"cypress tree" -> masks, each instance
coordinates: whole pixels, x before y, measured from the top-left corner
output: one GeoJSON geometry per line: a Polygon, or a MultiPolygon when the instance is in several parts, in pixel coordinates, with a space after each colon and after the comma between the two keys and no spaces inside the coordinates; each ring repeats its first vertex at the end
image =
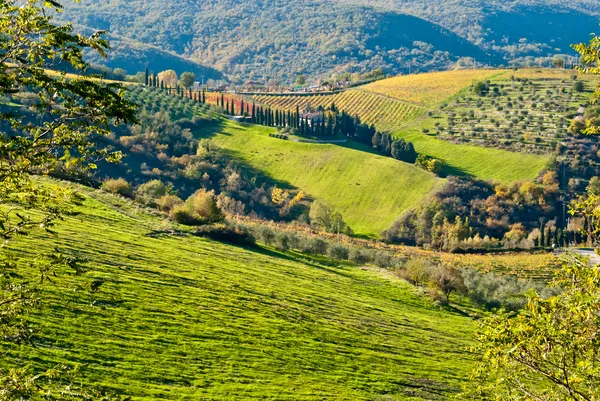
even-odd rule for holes
{"type": "Polygon", "coordinates": [[[224,105],[225,103],[224,99],[224,95],[222,92],[221,97],[221,105],[224,105]]]}
{"type": "Polygon", "coordinates": [[[291,126],[291,110],[288,109],[287,114],[287,122],[288,126],[291,126]]]}
{"type": "Polygon", "coordinates": [[[202,104],[206,104],[206,96],[205,91],[206,90],[202,89],[202,104]]]}
{"type": "Polygon", "coordinates": [[[229,102],[227,99],[226,104],[225,111],[228,115],[229,113],[229,102]]]}
{"type": "Polygon", "coordinates": [[[541,222],[540,231],[540,244],[542,247],[545,246],[545,230],[543,222],[541,222]]]}
{"type": "Polygon", "coordinates": [[[232,98],[231,105],[231,115],[235,115],[235,104],[233,99],[232,98]]]}
{"type": "Polygon", "coordinates": [[[299,122],[300,114],[299,105],[296,105],[296,114],[294,122],[294,125],[297,129],[299,126],[299,122]]]}
{"type": "Polygon", "coordinates": [[[256,111],[255,104],[253,101],[252,105],[251,116],[252,123],[256,124],[256,111]]]}
{"type": "Polygon", "coordinates": [[[148,86],[149,84],[149,72],[147,67],[146,66],[145,73],[145,86],[148,86]]]}
{"type": "Polygon", "coordinates": [[[245,112],[245,106],[243,98],[241,101],[241,113],[239,114],[243,115],[247,114],[245,112]]]}

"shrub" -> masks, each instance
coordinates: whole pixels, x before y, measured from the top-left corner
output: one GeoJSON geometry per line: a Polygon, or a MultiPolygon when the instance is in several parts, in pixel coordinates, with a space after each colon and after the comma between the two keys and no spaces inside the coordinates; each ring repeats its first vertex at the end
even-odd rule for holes
{"type": "Polygon", "coordinates": [[[225,242],[236,245],[248,246],[252,246],[256,244],[255,237],[245,227],[237,226],[233,226],[233,227],[222,224],[215,225],[207,225],[199,227],[194,234],[201,237],[208,238],[221,242],[225,242]]]}
{"type": "Polygon", "coordinates": [[[224,220],[224,213],[218,208],[214,191],[207,191],[203,189],[196,192],[187,199],[184,204],[178,205],[172,208],[171,213],[171,218],[181,224],[188,225],[198,225],[216,223],[224,220]]]}
{"type": "Polygon", "coordinates": [[[432,264],[426,259],[422,258],[410,258],[407,262],[404,268],[400,273],[400,276],[413,285],[418,286],[425,284],[428,280],[430,276],[432,268],[432,264]]]}
{"type": "Polygon", "coordinates": [[[264,226],[259,228],[258,233],[258,238],[259,238],[261,242],[268,246],[272,245],[275,241],[276,237],[274,231],[268,227],[264,226]]]}
{"type": "Polygon", "coordinates": [[[361,265],[365,264],[370,261],[369,260],[369,255],[359,248],[357,247],[353,247],[349,249],[348,260],[352,263],[357,265],[361,265]]]}
{"type": "Polygon", "coordinates": [[[175,221],[181,224],[193,226],[194,225],[199,225],[203,223],[194,217],[192,211],[188,208],[186,204],[180,204],[175,206],[174,206],[170,212],[170,218],[175,221]]]}
{"type": "Polygon", "coordinates": [[[338,244],[333,244],[328,248],[327,252],[327,256],[332,259],[337,260],[348,260],[349,252],[348,248],[342,245],[338,244]]]}
{"type": "Polygon", "coordinates": [[[129,198],[133,198],[133,189],[130,183],[121,177],[117,179],[108,179],[102,184],[101,188],[107,192],[120,195],[129,198]]]}
{"type": "Polygon", "coordinates": [[[275,243],[276,248],[284,252],[289,250],[290,248],[290,238],[288,234],[286,233],[277,233],[276,238],[276,245],[275,243]]]}
{"type": "Polygon", "coordinates": [[[310,238],[305,241],[302,251],[305,253],[316,255],[326,255],[328,247],[328,243],[324,240],[320,238],[310,238]]]}
{"type": "Polygon", "coordinates": [[[156,206],[158,199],[168,194],[169,188],[163,183],[159,180],[152,180],[138,186],[136,190],[136,199],[140,202],[144,204],[152,206],[156,206]]]}
{"type": "Polygon", "coordinates": [[[223,212],[218,208],[214,191],[206,191],[204,188],[193,193],[186,201],[186,205],[191,211],[196,218],[206,223],[214,223],[222,221],[224,218],[223,212]]]}
{"type": "Polygon", "coordinates": [[[373,262],[377,267],[382,268],[389,268],[393,266],[393,260],[392,256],[388,253],[383,251],[377,251],[374,255],[373,262]]]}
{"type": "Polygon", "coordinates": [[[167,194],[156,200],[156,206],[159,210],[163,212],[170,213],[175,206],[183,204],[183,200],[176,196],[167,194]]]}

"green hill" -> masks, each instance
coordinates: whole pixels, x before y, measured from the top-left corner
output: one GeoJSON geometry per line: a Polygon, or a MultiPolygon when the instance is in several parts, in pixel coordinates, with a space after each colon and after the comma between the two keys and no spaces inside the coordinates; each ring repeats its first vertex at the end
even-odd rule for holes
{"type": "Polygon", "coordinates": [[[393,132],[395,137],[402,138],[413,143],[417,152],[443,160],[446,165],[446,170],[450,175],[465,176],[471,176],[485,180],[503,183],[535,179],[550,160],[550,156],[520,153],[497,149],[465,144],[455,144],[424,134],[420,131],[425,125],[433,129],[433,123],[429,120],[424,126],[422,122],[418,128],[409,128],[393,132]]]}
{"type": "Polygon", "coordinates": [[[417,167],[391,158],[379,155],[369,148],[352,141],[340,144],[299,143],[269,137],[268,133],[276,130],[259,126],[242,126],[232,123],[226,123],[211,139],[219,145],[231,151],[234,156],[243,160],[255,169],[263,172],[271,178],[302,190],[312,197],[324,200],[341,213],[355,233],[370,236],[376,235],[390,226],[403,211],[416,206],[433,191],[440,188],[444,181],[417,167]]]}
{"type": "MultiPolygon", "coordinates": [[[[445,172],[449,175],[471,176],[486,180],[507,183],[515,181],[534,179],[545,166],[550,159],[549,155],[507,151],[491,146],[487,147],[464,144],[455,144],[422,133],[424,129],[431,133],[435,133],[436,123],[447,126],[447,118],[439,110],[439,105],[454,99],[460,94],[465,94],[472,83],[478,80],[492,80],[492,82],[506,82],[514,72],[504,70],[458,70],[453,71],[406,75],[385,79],[334,95],[276,96],[255,96],[254,99],[268,105],[285,110],[305,107],[309,104],[313,107],[321,106],[328,109],[333,103],[340,109],[360,116],[362,121],[373,123],[381,130],[390,130],[395,137],[401,137],[412,142],[417,152],[443,160],[447,167],[445,172]],[[411,112],[393,112],[400,105],[411,112]],[[378,103],[373,102],[373,98],[379,99],[378,103]],[[427,111],[433,114],[430,118],[427,111]]],[[[521,76],[552,74],[560,77],[558,83],[552,82],[546,85],[552,88],[560,83],[560,79],[568,79],[570,74],[566,71],[543,70],[545,73],[536,74],[526,69],[516,73],[521,76]]],[[[555,117],[568,114],[567,112],[555,113],[555,117]]],[[[455,106],[449,106],[446,111],[453,111],[455,106]]]]}
{"type": "Polygon", "coordinates": [[[54,284],[44,287],[55,302],[42,308],[38,320],[45,330],[35,340],[36,348],[9,348],[1,363],[8,367],[17,358],[38,368],[50,368],[61,363],[82,363],[82,381],[133,396],[135,400],[167,399],[188,400],[260,399],[269,400],[392,400],[449,399],[469,373],[470,362],[466,351],[473,328],[472,320],[446,311],[414,293],[413,287],[361,269],[264,249],[245,249],[191,236],[160,234],[169,224],[138,210],[134,204],[85,188],[85,202],[56,229],[56,236],[38,234],[20,238],[9,247],[26,259],[57,246],[67,255],[85,258],[93,271],[81,277],[66,276],[63,281],[71,290],[59,295],[54,284]],[[98,280],[104,282],[97,293],[82,292],[83,284],[98,280]]]}

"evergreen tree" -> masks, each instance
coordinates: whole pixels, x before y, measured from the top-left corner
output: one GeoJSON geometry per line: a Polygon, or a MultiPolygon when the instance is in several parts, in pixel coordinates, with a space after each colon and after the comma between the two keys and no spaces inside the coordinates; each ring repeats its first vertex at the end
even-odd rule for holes
{"type": "Polygon", "coordinates": [[[241,111],[240,115],[246,115],[245,104],[244,105],[244,101],[242,98],[241,103],[241,111]]]}
{"type": "Polygon", "coordinates": [[[333,117],[330,115],[327,116],[326,127],[326,135],[328,136],[332,136],[333,134],[333,117]]]}
{"type": "Polygon", "coordinates": [[[287,122],[288,126],[291,126],[291,122],[292,118],[291,117],[291,110],[288,109],[287,114],[287,122]]]}
{"type": "Polygon", "coordinates": [[[373,135],[372,140],[372,146],[377,148],[379,149],[381,141],[381,134],[378,132],[377,132],[373,135]]]}
{"type": "Polygon", "coordinates": [[[221,97],[221,106],[223,106],[225,104],[224,95],[222,92],[221,97]]]}
{"type": "Polygon", "coordinates": [[[254,102],[253,101],[252,106],[251,115],[252,123],[256,124],[257,123],[256,116],[256,107],[254,102]]]}
{"type": "Polygon", "coordinates": [[[297,128],[299,127],[299,122],[300,114],[299,105],[296,105],[296,114],[294,118],[294,127],[297,128]]]}
{"type": "Polygon", "coordinates": [[[145,73],[145,86],[149,86],[149,72],[147,67],[146,66],[145,73]]]}
{"type": "Polygon", "coordinates": [[[235,110],[235,106],[234,99],[232,99],[231,102],[231,115],[236,115],[235,110]]]}

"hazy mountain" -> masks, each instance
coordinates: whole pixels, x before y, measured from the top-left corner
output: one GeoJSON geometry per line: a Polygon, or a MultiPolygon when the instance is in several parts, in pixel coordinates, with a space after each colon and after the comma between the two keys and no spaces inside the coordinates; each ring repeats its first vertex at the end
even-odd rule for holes
{"type": "MultiPolygon", "coordinates": [[[[68,3],[62,18],[72,21],[79,27],[110,30],[117,53],[107,62],[110,67],[123,66],[132,73],[146,65],[155,70],[167,68],[176,60],[186,59],[212,68],[200,72],[214,78],[220,71],[234,79],[265,78],[288,80],[301,73],[314,76],[335,71],[362,72],[378,67],[384,68],[388,73],[443,68],[462,57],[473,57],[481,62],[499,64],[524,56],[544,57],[559,53],[569,53],[571,43],[587,40],[590,33],[598,29],[600,6],[596,1],[528,0],[497,1],[469,0],[450,0],[434,2],[411,0],[348,0],[328,1],[306,0],[103,0],[68,3]]],[[[190,68],[183,63],[174,65],[175,69],[190,68]]]]}

